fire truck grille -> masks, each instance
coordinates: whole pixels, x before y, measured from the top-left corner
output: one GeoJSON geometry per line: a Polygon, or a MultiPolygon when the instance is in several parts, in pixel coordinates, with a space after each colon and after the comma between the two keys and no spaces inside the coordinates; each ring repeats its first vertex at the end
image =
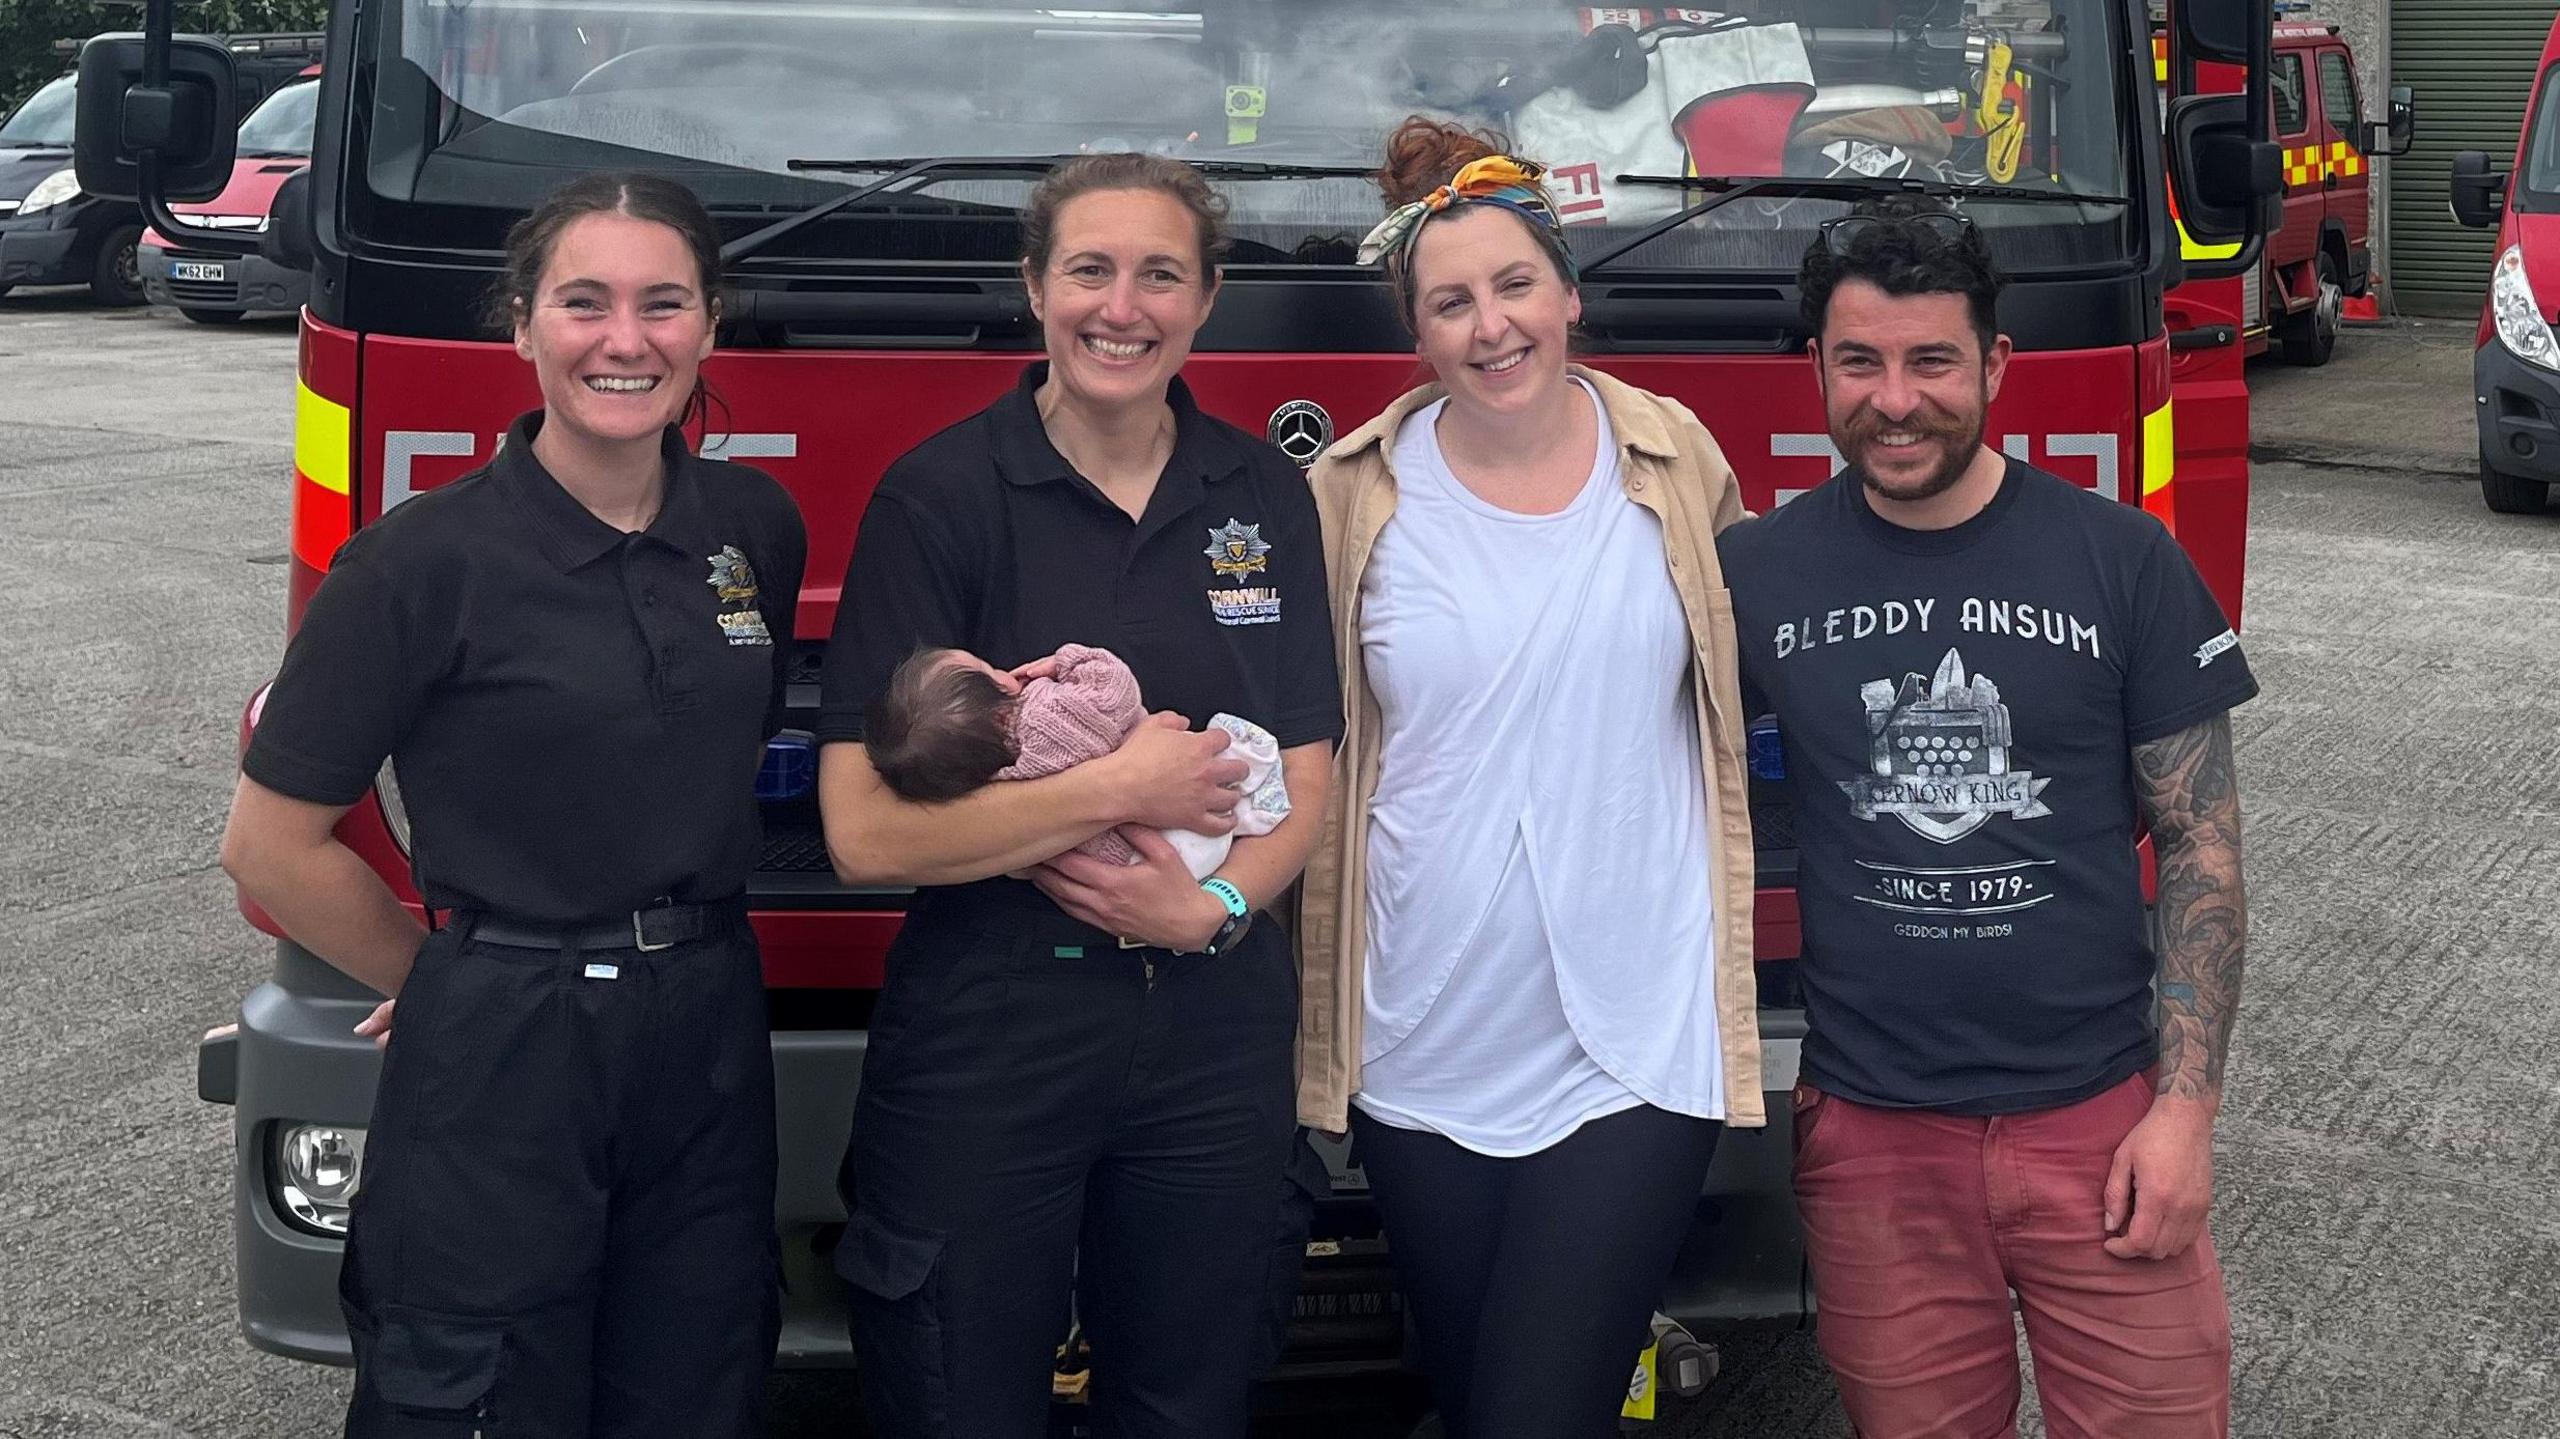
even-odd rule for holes
{"type": "MultiPolygon", "coordinates": [[[[1793,852],[1797,847],[1793,810],[1782,782],[1756,777],[1748,785],[1754,849],[1763,855],[1761,883],[1793,884],[1793,852]],[[1772,854],[1779,868],[1770,869],[1772,854]]],[[[832,868],[813,812],[806,817],[767,810],[764,849],[757,869],[769,873],[822,874],[832,868]]],[[[796,639],[788,660],[787,683],[794,687],[815,687],[821,684],[826,640],[796,639]]],[[[803,728],[815,728],[814,698],[804,689],[786,723],[803,728]]]]}
{"type": "Polygon", "coordinates": [[[757,866],[761,873],[826,873],[832,868],[825,846],[822,832],[815,827],[786,829],[768,824],[757,866]]]}
{"type": "Polygon", "coordinates": [[[1765,799],[1755,796],[1751,809],[1754,850],[1791,850],[1796,847],[1792,806],[1782,799],[1765,799]]]}

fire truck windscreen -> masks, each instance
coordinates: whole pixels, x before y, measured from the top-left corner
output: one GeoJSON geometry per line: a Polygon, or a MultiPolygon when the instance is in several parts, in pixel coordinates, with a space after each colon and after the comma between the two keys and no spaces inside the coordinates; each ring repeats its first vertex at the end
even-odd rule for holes
{"type": "MultiPolygon", "coordinates": [[[[576,171],[637,166],[678,174],[742,227],[821,203],[890,169],[794,170],[794,160],[1041,156],[1123,148],[1262,165],[1369,166],[1394,122],[1419,111],[1496,127],[1553,169],[1551,184],[1584,254],[1609,249],[1702,196],[1678,188],[1622,184],[1621,175],[1902,177],[2102,196],[2129,195],[2125,156],[2133,47],[2122,0],[1731,0],[1738,12],[1575,8],[1546,1],[1206,0],[1189,10],[1042,9],[995,0],[934,6],[811,0],[399,0],[363,12],[372,112],[349,168],[366,176],[384,239],[494,248],[494,227],[576,171]]],[[[803,260],[1010,261],[1014,215],[1030,180],[955,174],[853,207],[796,235],[779,252],[803,260]]],[[[1222,178],[1233,205],[1237,264],[1345,264],[1381,202],[1365,178],[1222,178]]],[[[1847,201],[1750,195],[1647,245],[1627,263],[1649,269],[1792,270],[1814,228],[1847,201]]],[[[2134,203],[2036,204],[1983,198],[1967,205],[2011,271],[2098,266],[2130,254],[2141,220],[2134,203]]]]}

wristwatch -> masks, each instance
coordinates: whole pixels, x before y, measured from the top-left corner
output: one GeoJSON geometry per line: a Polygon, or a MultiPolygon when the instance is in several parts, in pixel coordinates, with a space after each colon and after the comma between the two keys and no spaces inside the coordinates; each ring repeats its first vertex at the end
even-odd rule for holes
{"type": "Polygon", "coordinates": [[[1201,882],[1201,889],[1220,900],[1226,910],[1226,917],[1199,952],[1214,957],[1228,952],[1239,943],[1252,925],[1252,911],[1240,890],[1229,881],[1214,876],[1201,882]]]}

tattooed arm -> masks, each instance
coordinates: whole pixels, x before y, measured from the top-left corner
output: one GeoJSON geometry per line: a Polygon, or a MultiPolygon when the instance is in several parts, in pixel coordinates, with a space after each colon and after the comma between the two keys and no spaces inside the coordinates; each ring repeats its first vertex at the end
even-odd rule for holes
{"type": "Polygon", "coordinates": [[[2186,1250],[2203,1231],[2212,1198],[2212,1123],[2218,1110],[2228,1046],[2240,994],[2247,930],[2238,798],[2228,715],[2217,717],[2132,750],[2138,796],[2155,845],[2158,869],[2160,1043],[2157,1094],[2151,1111],[2118,1148],[2105,1193],[2106,1249],[2122,1258],[2168,1258],[2186,1250]]]}
{"type": "Polygon", "coordinates": [[[2132,751],[2138,791],[2158,860],[2160,1047],[2159,1093],[2219,1103],[2228,1044],[2240,997],[2247,929],[2242,870],[2241,828],[2228,715],[2223,715],[2132,751]]]}

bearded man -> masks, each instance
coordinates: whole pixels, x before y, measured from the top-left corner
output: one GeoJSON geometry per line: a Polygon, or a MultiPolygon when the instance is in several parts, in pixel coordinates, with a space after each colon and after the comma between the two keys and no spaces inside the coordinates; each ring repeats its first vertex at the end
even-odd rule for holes
{"type": "Polygon", "coordinates": [[[2246,924],[2229,710],[2257,692],[2231,627],[2184,552],[2155,518],[1986,447],[1985,417],[2006,376],[2012,344],[1995,323],[2001,281],[1981,234],[1956,212],[1899,198],[1825,223],[1798,279],[1829,431],[1846,467],[1826,485],[1721,537],[1750,713],[1777,716],[1797,830],[1808,1031],[1794,1103],[1797,1193],[1819,1312],[1819,1342],[1863,1439],[2012,1434],[2021,1393],[2010,1296],[2022,1311],[2049,1431],[2060,1439],[2221,1437],[2228,1429],[2231,1330],[2210,1234],[2213,1129],[2242,972],[2246,924]],[[2138,842],[2145,826],[2158,857],[2157,938],[2146,917],[2138,842]]]}

